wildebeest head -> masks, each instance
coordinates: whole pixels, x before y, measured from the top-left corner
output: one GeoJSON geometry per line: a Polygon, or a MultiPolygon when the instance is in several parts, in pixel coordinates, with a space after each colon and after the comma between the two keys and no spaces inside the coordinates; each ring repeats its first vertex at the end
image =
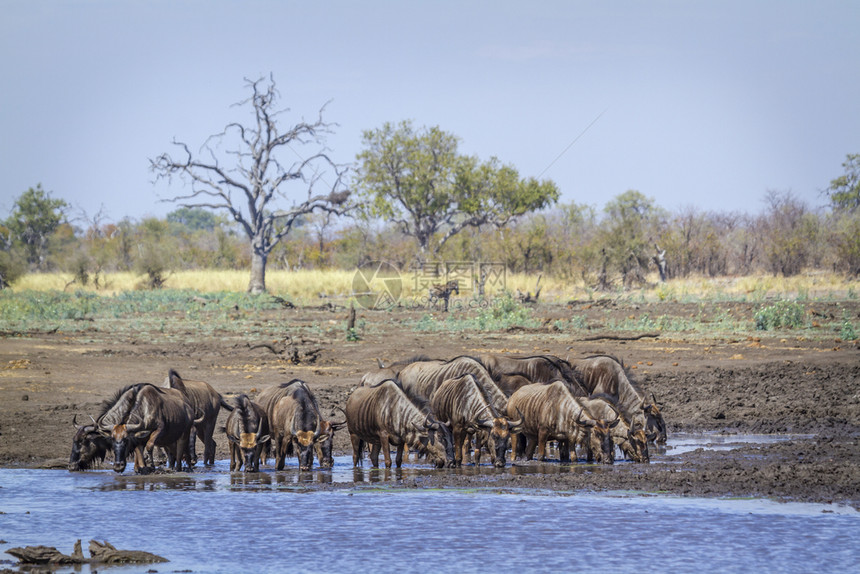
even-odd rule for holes
{"type": "Polygon", "coordinates": [[[498,468],[504,468],[506,464],[506,454],[510,444],[510,438],[512,433],[517,433],[521,431],[523,421],[522,412],[520,416],[519,420],[509,420],[505,417],[494,417],[490,419],[478,421],[477,427],[487,431],[488,435],[488,446],[491,448],[494,455],[494,465],[498,468]]]}
{"type": "Polygon", "coordinates": [[[342,421],[333,422],[325,420],[320,420],[321,432],[320,437],[316,442],[320,466],[324,468],[333,468],[333,457],[332,452],[334,432],[346,426],[346,420],[342,421]]]}
{"type": "Polygon", "coordinates": [[[110,437],[113,443],[114,459],[114,472],[121,473],[126,469],[128,455],[133,452],[139,443],[148,437],[151,431],[142,431],[138,432],[137,428],[124,424],[119,424],[114,426],[110,433],[110,437]]]}
{"type": "Polygon", "coordinates": [[[100,431],[94,419],[92,425],[77,425],[75,416],[73,422],[75,433],[68,467],[70,471],[81,471],[89,469],[105,460],[106,452],[111,449],[111,440],[100,431]]]}
{"type": "Polygon", "coordinates": [[[298,446],[298,454],[299,466],[301,471],[307,471],[311,470],[313,464],[314,444],[318,441],[323,442],[329,437],[321,435],[321,425],[318,425],[316,431],[296,431],[293,438],[298,446]]]}
{"type": "Polygon", "coordinates": [[[588,446],[598,463],[607,464],[614,464],[614,451],[615,447],[611,435],[611,429],[619,424],[621,418],[617,418],[610,422],[600,419],[581,419],[581,412],[576,421],[577,425],[582,426],[586,431],[586,438],[588,446]]]}
{"type": "Polygon", "coordinates": [[[251,433],[241,432],[238,438],[228,434],[228,439],[240,448],[244,461],[244,468],[252,472],[259,472],[259,453],[265,443],[270,440],[270,435],[261,435],[258,433],[251,433]]]}
{"type": "Polygon", "coordinates": [[[667,441],[667,431],[665,422],[656,399],[652,392],[652,399],[654,401],[650,404],[643,404],[643,411],[646,417],[646,423],[645,430],[648,441],[656,441],[657,444],[665,444],[667,441]]]}
{"type": "Polygon", "coordinates": [[[634,422],[631,426],[628,432],[628,440],[632,449],[633,457],[636,462],[642,462],[646,463],[650,462],[650,458],[648,448],[648,438],[645,431],[639,423],[634,422]]]}
{"type": "Polygon", "coordinates": [[[428,416],[424,424],[424,428],[419,431],[419,439],[423,450],[428,456],[438,469],[447,466],[450,468],[455,466],[453,434],[450,427],[450,423],[442,423],[433,419],[428,416]]]}

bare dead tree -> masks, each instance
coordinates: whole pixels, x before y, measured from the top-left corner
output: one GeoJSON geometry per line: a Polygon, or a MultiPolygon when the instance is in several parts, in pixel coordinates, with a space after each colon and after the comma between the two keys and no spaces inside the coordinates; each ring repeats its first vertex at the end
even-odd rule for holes
{"type": "Polygon", "coordinates": [[[150,161],[150,168],[156,175],[156,180],[164,178],[171,182],[173,175],[191,183],[191,192],[167,200],[185,207],[200,207],[227,211],[243,230],[251,244],[251,271],[248,291],[253,293],[265,292],[265,272],[269,254],[303,216],[316,211],[340,214],[347,212],[350,193],[343,183],[348,168],[334,163],[327,155],[324,141],[334,125],[323,121],[324,105],[313,123],[302,121],[281,132],[277,122],[279,116],[289,110],[275,108],[279,96],[272,76],[253,81],[245,79],[252,95],[234,106],[252,106],[254,119],[246,124],[235,122],[228,124],[223,131],[208,138],[196,158],[186,143],[173,141],[182,151],[183,158],[175,159],[167,152],[150,161]],[[292,200],[287,192],[288,183],[299,183],[307,192],[299,201],[292,200]],[[315,152],[306,156],[298,151],[310,146],[315,152]],[[220,156],[215,152],[226,142],[225,151],[220,156]],[[223,156],[232,157],[231,163],[222,162],[223,156]],[[277,207],[279,202],[290,203],[289,207],[277,207]],[[317,187],[322,187],[325,191],[316,194],[317,187]]]}

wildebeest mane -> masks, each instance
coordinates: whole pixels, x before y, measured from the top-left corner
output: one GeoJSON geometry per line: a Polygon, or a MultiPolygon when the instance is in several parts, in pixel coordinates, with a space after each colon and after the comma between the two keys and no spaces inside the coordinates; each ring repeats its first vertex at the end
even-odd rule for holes
{"type": "Polygon", "coordinates": [[[151,387],[161,394],[165,393],[164,389],[150,383],[138,383],[127,385],[119,389],[109,398],[102,402],[102,406],[99,415],[96,419],[100,426],[103,418],[114,409],[116,408],[121,401],[127,402],[124,412],[121,413],[120,419],[113,421],[105,421],[109,424],[121,424],[127,422],[124,419],[132,408],[137,395],[141,389],[147,386],[151,387]],[[123,399],[129,391],[134,391],[133,395],[123,399]]]}
{"type": "Polygon", "coordinates": [[[444,362],[447,363],[452,363],[455,361],[462,359],[470,359],[476,362],[480,365],[486,369],[486,365],[478,358],[474,356],[463,354],[465,355],[460,355],[452,358],[444,362]]]}
{"type": "Polygon", "coordinates": [[[289,381],[290,382],[280,383],[277,388],[284,389],[288,388],[294,384],[300,384],[305,385],[305,382],[300,379],[295,378],[289,381]]]}
{"type": "Polygon", "coordinates": [[[427,355],[423,354],[418,354],[411,357],[391,363],[387,368],[390,368],[396,365],[399,366],[403,366],[418,362],[432,361],[433,359],[427,355]]]}

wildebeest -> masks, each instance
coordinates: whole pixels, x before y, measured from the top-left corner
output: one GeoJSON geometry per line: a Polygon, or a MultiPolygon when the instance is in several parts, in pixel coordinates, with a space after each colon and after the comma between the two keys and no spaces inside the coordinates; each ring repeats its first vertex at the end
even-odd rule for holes
{"type": "Polygon", "coordinates": [[[231,471],[239,471],[244,466],[247,471],[258,472],[263,449],[270,439],[269,422],[265,410],[259,405],[250,400],[247,395],[241,394],[234,398],[234,407],[228,417],[224,429],[229,442],[231,457],[231,471]]]}
{"type": "Polygon", "coordinates": [[[648,401],[646,395],[635,383],[630,380],[622,363],[613,357],[602,355],[573,361],[574,367],[579,374],[589,394],[603,393],[616,398],[616,407],[630,423],[631,427],[644,430],[647,440],[655,440],[659,444],[665,443],[667,438],[666,425],[656,401],[652,394],[652,401],[648,401]]]}
{"type": "Polygon", "coordinates": [[[462,466],[463,450],[467,436],[484,429],[488,434],[488,445],[495,466],[501,468],[506,464],[506,454],[512,432],[518,432],[522,420],[509,421],[504,412],[500,414],[487,400],[473,373],[468,373],[460,377],[446,380],[436,389],[431,398],[430,405],[435,416],[452,424],[455,453],[455,466],[462,466]]]}
{"type": "Polygon", "coordinates": [[[630,424],[617,409],[615,398],[606,394],[598,393],[590,396],[586,406],[593,416],[607,420],[617,418],[621,421],[611,432],[613,443],[617,445],[628,459],[638,462],[650,462],[647,441],[644,432],[641,428],[631,428],[630,424]]]}
{"type": "MultiPolygon", "coordinates": [[[[229,410],[233,409],[211,385],[203,381],[195,381],[183,379],[174,369],[170,369],[163,386],[176,389],[185,394],[188,401],[196,411],[197,417],[202,417],[201,422],[195,425],[196,435],[204,444],[204,452],[203,463],[207,465],[214,464],[216,448],[214,436],[217,420],[221,407],[229,410]]],[[[190,445],[192,460],[196,463],[197,459],[195,443],[192,437],[190,445]]]]}
{"type": "Polygon", "coordinates": [[[547,354],[521,357],[493,354],[483,354],[476,357],[491,376],[508,396],[512,395],[519,387],[524,386],[526,382],[547,384],[559,380],[564,381],[575,396],[587,396],[588,392],[575,370],[569,362],[554,355],[547,354]]]}
{"type": "Polygon", "coordinates": [[[454,293],[459,294],[459,282],[456,280],[452,280],[442,284],[433,284],[428,291],[428,299],[430,304],[435,307],[436,303],[440,300],[444,302],[444,311],[447,312],[449,307],[449,302],[450,296],[454,293]]]}
{"type": "Polygon", "coordinates": [[[108,451],[112,449],[112,443],[109,437],[102,433],[99,429],[96,421],[92,419],[92,424],[77,425],[76,416],[72,420],[75,431],[68,467],[70,471],[80,471],[87,470],[104,461],[108,451]]]}
{"type": "Polygon", "coordinates": [[[397,446],[396,464],[398,468],[402,465],[403,445],[425,453],[438,468],[454,465],[453,437],[450,428],[419,409],[394,380],[386,380],[372,386],[359,386],[347,398],[345,412],[353,450],[353,461],[355,466],[359,466],[365,443],[371,446],[371,464],[378,468],[378,452],[382,449],[386,468],[391,468],[390,444],[397,446]]]}
{"type": "Polygon", "coordinates": [[[473,357],[465,356],[461,356],[445,361],[416,361],[405,366],[400,370],[398,381],[408,396],[428,401],[437,388],[446,380],[460,377],[466,374],[472,374],[487,399],[498,412],[504,412],[507,404],[507,397],[493,380],[482,364],[473,357]]]}
{"type": "MultiPolygon", "coordinates": [[[[618,423],[618,419],[608,421],[595,418],[584,406],[581,397],[573,397],[564,381],[556,381],[549,384],[535,384],[522,387],[513,394],[508,403],[508,416],[515,416],[521,412],[523,420],[521,434],[526,436],[527,442],[525,457],[531,459],[537,447],[540,460],[546,460],[546,441],[557,439],[560,443],[560,457],[562,462],[570,462],[570,450],[582,442],[598,461],[610,465],[614,459],[614,448],[610,435],[611,428],[618,423]]],[[[514,437],[514,443],[518,441],[520,437],[514,437]]]]}
{"type": "MultiPolygon", "coordinates": [[[[472,374],[479,387],[487,400],[498,413],[505,413],[508,398],[501,390],[480,362],[475,358],[463,355],[446,361],[431,360],[427,361],[415,361],[405,366],[400,370],[398,381],[408,396],[414,400],[421,401],[429,401],[436,389],[446,380],[460,377],[466,374],[472,374]]],[[[487,445],[486,434],[483,430],[476,435],[476,446],[475,450],[476,464],[480,461],[480,445],[487,445]]],[[[491,458],[495,459],[495,453],[491,451],[491,458]]]]}
{"type": "Polygon", "coordinates": [[[377,359],[379,369],[375,371],[369,371],[363,375],[360,382],[360,386],[371,386],[388,379],[399,380],[399,372],[408,365],[419,362],[428,363],[432,362],[438,364],[444,363],[446,361],[432,359],[425,355],[417,355],[407,359],[398,361],[385,366],[381,360],[377,359]]]}
{"type": "Polygon", "coordinates": [[[104,402],[102,412],[97,419],[99,430],[110,437],[113,443],[114,459],[114,471],[124,472],[128,453],[133,452],[135,460],[135,471],[144,472],[153,468],[152,453],[155,446],[163,447],[168,452],[168,461],[175,470],[181,470],[184,459],[190,469],[193,465],[188,446],[191,427],[203,419],[195,419],[195,411],[179,390],[160,388],[147,382],[123,387],[110,399],[104,402]]]}
{"type": "MultiPolygon", "coordinates": [[[[271,408],[271,423],[275,447],[276,469],[283,470],[286,456],[297,455],[300,470],[307,471],[312,468],[315,448],[319,445],[328,444],[330,457],[330,446],[333,433],[340,423],[333,424],[323,420],[315,397],[304,381],[294,380],[280,387],[280,396],[271,408]]],[[[324,453],[319,458],[322,466],[324,453]]]]}

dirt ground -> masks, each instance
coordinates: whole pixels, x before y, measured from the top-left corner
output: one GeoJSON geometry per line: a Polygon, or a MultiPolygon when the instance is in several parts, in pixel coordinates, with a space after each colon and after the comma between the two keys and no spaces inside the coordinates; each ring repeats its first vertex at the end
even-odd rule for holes
{"type": "MultiPolygon", "coordinates": [[[[377,358],[387,362],[420,354],[443,358],[489,351],[519,354],[551,353],[573,359],[606,352],[622,359],[642,386],[661,401],[670,433],[790,434],[792,439],[775,443],[750,444],[728,451],[697,450],[648,465],[627,463],[598,468],[579,463],[584,471],[546,474],[491,472],[479,484],[505,489],[600,490],[629,490],[703,496],[762,496],[782,500],[833,502],[860,507],[860,348],[824,334],[817,337],[749,335],[705,337],[698,333],[647,336],[629,341],[642,333],[600,330],[607,316],[635,317],[643,313],[681,317],[704,313],[702,306],[673,303],[612,305],[609,311],[586,302],[569,305],[540,305],[534,310],[545,326],[533,329],[514,328],[503,332],[418,333],[413,326],[423,311],[362,311],[359,316],[363,329],[361,340],[348,343],[341,327],[346,311],[329,306],[260,312],[255,319],[279,334],[266,341],[231,333],[200,341],[192,332],[118,337],[94,328],[79,332],[6,334],[0,341],[0,465],[11,467],[65,466],[70,450],[74,415],[81,421],[97,414],[100,403],[121,385],[138,382],[161,383],[171,367],[187,379],[205,380],[227,397],[244,391],[253,397],[261,388],[296,378],[304,379],[316,393],[325,413],[339,421],[347,397],[364,372],[375,368],[377,358]],[[556,320],[585,315],[589,329],[568,333],[558,331],[556,320]],[[317,325],[314,337],[300,334],[317,325]]],[[[402,482],[404,487],[475,487],[475,477],[442,471],[402,482]]],[[[705,312],[724,317],[752,313],[749,304],[721,303],[707,306],[705,312]]],[[[860,314],[860,304],[843,304],[820,304],[815,313],[860,314]]],[[[351,453],[346,430],[336,433],[335,454],[351,453]]],[[[218,458],[228,458],[224,434],[217,433],[218,458]]]]}

